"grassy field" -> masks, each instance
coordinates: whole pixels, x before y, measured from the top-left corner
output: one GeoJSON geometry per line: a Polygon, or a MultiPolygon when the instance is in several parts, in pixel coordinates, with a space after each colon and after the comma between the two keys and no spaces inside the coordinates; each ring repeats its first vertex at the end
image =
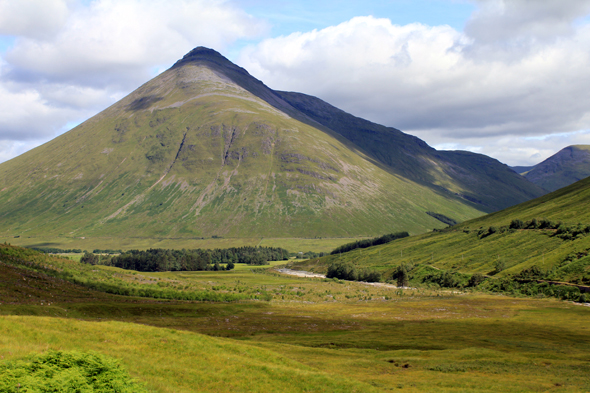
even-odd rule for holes
{"type": "MultiPolygon", "coordinates": [[[[185,272],[141,273],[106,267],[92,267],[97,277],[113,277],[111,282],[145,282],[169,284],[180,291],[193,287],[225,292],[256,291],[272,294],[271,301],[193,302],[119,296],[90,290],[47,275],[40,271],[21,268],[7,261],[0,263],[3,280],[0,291],[0,356],[3,362],[50,350],[97,351],[120,360],[130,374],[155,392],[283,391],[368,392],[375,391],[508,392],[541,391],[579,392],[590,390],[590,329],[587,324],[590,307],[549,299],[518,298],[488,294],[427,289],[403,290],[390,286],[288,276],[274,271],[240,265],[230,272],[185,272]]],[[[76,262],[61,260],[53,265],[61,269],[76,262]]]]}
{"type": "Polygon", "coordinates": [[[364,237],[346,238],[265,238],[260,237],[244,238],[209,238],[203,239],[197,238],[193,239],[179,238],[140,238],[118,237],[30,237],[24,236],[16,238],[12,237],[0,237],[0,243],[5,242],[24,247],[49,247],[65,249],[78,249],[90,251],[97,249],[129,250],[134,249],[145,250],[151,248],[180,249],[208,249],[250,246],[280,247],[293,252],[303,252],[312,251],[317,253],[322,252],[329,252],[340,245],[359,240],[364,237]]]}

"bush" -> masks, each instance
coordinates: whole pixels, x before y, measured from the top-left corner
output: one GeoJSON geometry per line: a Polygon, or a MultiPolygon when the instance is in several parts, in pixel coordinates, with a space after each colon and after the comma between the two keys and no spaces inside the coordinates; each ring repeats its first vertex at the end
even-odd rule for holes
{"type": "Polygon", "coordinates": [[[524,227],[525,226],[523,221],[516,219],[517,220],[512,220],[509,227],[511,229],[523,229],[524,227]]]}
{"type": "Polygon", "coordinates": [[[541,229],[552,229],[556,228],[559,224],[555,224],[551,221],[549,219],[543,218],[539,223],[538,228],[541,229]]]}
{"type": "Polygon", "coordinates": [[[403,264],[399,266],[394,274],[393,278],[396,279],[397,285],[399,287],[405,287],[409,286],[409,275],[406,266],[403,264]]]}
{"type": "Polygon", "coordinates": [[[88,353],[56,351],[51,351],[46,353],[34,356],[25,360],[6,362],[0,366],[0,392],[119,392],[123,393],[140,392],[148,392],[144,388],[131,379],[125,370],[121,368],[117,361],[100,354],[92,352],[88,353]]]}
{"type": "Polygon", "coordinates": [[[528,229],[537,229],[538,227],[538,223],[536,218],[533,218],[531,221],[527,222],[526,227],[528,229]]]}
{"type": "Polygon", "coordinates": [[[477,274],[473,274],[469,280],[468,285],[470,287],[475,287],[485,281],[485,277],[481,274],[479,273],[475,273],[477,274]]]}
{"type": "Polygon", "coordinates": [[[326,278],[333,278],[352,281],[356,281],[377,282],[381,281],[381,274],[373,270],[364,269],[362,270],[357,270],[352,264],[348,263],[334,263],[328,267],[326,278]]]}
{"type": "Polygon", "coordinates": [[[487,230],[481,229],[478,233],[478,234],[482,240],[484,238],[488,236],[489,236],[498,232],[498,228],[494,226],[490,226],[487,230]]]}

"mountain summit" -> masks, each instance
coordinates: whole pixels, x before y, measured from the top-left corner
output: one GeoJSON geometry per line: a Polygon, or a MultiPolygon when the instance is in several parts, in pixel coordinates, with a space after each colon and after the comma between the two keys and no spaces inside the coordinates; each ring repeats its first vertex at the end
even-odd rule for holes
{"type": "Polygon", "coordinates": [[[565,148],[538,164],[523,171],[522,175],[530,181],[550,191],[554,191],[567,186],[585,178],[590,176],[590,145],[573,145],[565,148]]]}
{"type": "Polygon", "coordinates": [[[374,235],[401,230],[417,233],[446,225],[433,217],[433,212],[459,221],[542,194],[541,190],[490,157],[463,152],[438,152],[417,138],[349,115],[316,98],[300,94],[274,91],[213,50],[198,46],[173,66],[107,109],[68,132],[41,146],[0,165],[0,233],[6,236],[41,236],[201,237],[220,236],[245,237],[294,237],[374,235]]]}

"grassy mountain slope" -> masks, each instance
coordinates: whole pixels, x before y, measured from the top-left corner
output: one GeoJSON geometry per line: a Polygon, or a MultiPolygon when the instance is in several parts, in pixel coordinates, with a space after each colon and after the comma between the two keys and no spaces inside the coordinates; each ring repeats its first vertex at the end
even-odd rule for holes
{"type": "Polygon", "coordinates": [[[409,179],[429,186],[451,195],[457,196],[478,209],[488,212],[496,211],[543,195],[545,191],[514,173],[509,167],[490,157],[465,151],[437,151],[418,138],[404,133],[396,129],[376,124],[349,114],[315,97],[293,92],[278,92],[283,99],[312,119],[331,129],[352,142],[375,161],[385,165],[392,172],[409,179]]]}
{"type": "Polygon", "coordinates": [[[590,176],[590,145],[575,145],[566,147],[547,159],[533,167],[523,174],[528,180],[550,191],[554,191],[558,189],[569,185],[590,176]]]}
{"type": "Polygon", "coordinates": [[[480,215],[480,211],[451,196],[384,170],[329,132],[312,126],[313,121],[298,113],[303,122],[295,119],[296,110],[273,96],[264,85],[214,51],[197,48],[170,69],[142,86],[119,102],[67,133],[0,166],[0,217],[3,236],[209,237],[213,235],[235,237],[295,237],[372,235],[399,230],[418,233],[444,225],[425,212],[433,211],[460,221],[480,215]]]}
{"type": "Polygon", "coordinates": [[[494,274],[496,263],[501,262],[505,268],[498,276],[519,272],[535,265],[544,270],[556,269],[556,275],[565,281],[576,282],[585,282],[590,279],[590,234],[586,229],[590,224],[590,177],[574,184],[531,201],[507,209],[465,222],[440,232],[435,232],[401,239],[385,245],[328,257],[303,263],[300,267],[320,271],[325,270],[330,263],[337,261],[348,261],[360,266],[370,266],[375,267],[390,276],[394,269],[402,263],[428,265],[440,269],[469,273],[494,274]],[[570,236],[566,233],[560,235],[556,229],[509,229],[512,220],[520,220],[524,221],[543,218],[556,222],[561,221],[567,226],[581,232],[570,236]],[[496,228],[490,232],[490,227],[496,228]]]}

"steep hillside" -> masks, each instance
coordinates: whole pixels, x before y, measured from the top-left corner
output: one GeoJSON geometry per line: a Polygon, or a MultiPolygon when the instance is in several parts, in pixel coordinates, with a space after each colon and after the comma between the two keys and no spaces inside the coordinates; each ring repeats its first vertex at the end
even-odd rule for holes
{"type": "Polygon", "coordinates": [[[283,99],[312,119],[336,132],[354,144],[375,161],[386,166],[391,172],[449,194],[457,196],[478,209],[488,212],[496,211],[543,195],[546,191],[522,178],[507,166],[494,159],[484,155],[463,151],[437,151],[418,138],[404,133],[396,129],[376,124],[349,114],[315,97],[293,92],[278,92],[283,99]]]}
{"type": "Polygon", "coordinates": [[[372,235],[401,230],[419,233],[445,225],[425,212],[435,212],[460,221],[480,215],[481,211],[464,203],[460,198],[383,169],[350,142],[299,112],[261,83],[214,51],[197,47],[172,67],[109,108],[67,133],[0,166],[0,236],[53,236],[76,237],[100,236],[137,237],[295,237],[372,235]]]}
{"type": "Polygon", "coordinates": [[[439,269],[468,273],[497,274],[501,276],[522,271],[533,266],[549,271],[562,280],[580,283],[590,283],[590,177],[574,184],[531,201],[479,218],[468,221],[444,230],[397,240],[385,245],[327,257],[305,263],[299,267],[324,272],[328,265],[336,261],[348,261],[360,266],[376,267],[390,276],[394,269],[401,264],[432,266],[439,269]],[[497,263],[502,264],[502,271],[496,272],[497,263]],[[518,219],[523,223],[511,224],[518,219]]]}
{"type": "Polygon", "coordinates": [[[566,147],[547,159],[531,168],[523,174],[528,180],[550,191],[554,191],[558,189],[569,185],[590,176],[590,145],[575,145],[566,147]]]}

